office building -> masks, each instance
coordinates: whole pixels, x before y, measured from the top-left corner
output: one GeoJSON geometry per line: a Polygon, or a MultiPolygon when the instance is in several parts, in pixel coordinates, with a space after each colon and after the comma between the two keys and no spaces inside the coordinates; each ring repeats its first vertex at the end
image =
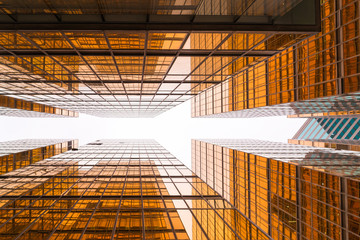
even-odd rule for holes
{"type": "Polygon", "coordinates": [[[0,115],[18,117],[78,117],[78,113],[71,111],[54,107],[47,106],[45,105],[32,102],[14,98],[0,95],[0,115]]]}
{"type": "Polygon", "coordinates": [[[293,138],[288,140],[289,143],[305,145],[319,147],[328,147],[338,149],[350,150],[355,151],[360,151],[360,120],[357,115],[332,115],[334,116],[324,117],[308,118],[303,125],[293,137],[293,138]]]}
{"type": "Polygon", "coordinates": [[[360,87],[360,33],[359,28],[360,24],[359,1],[355,0],[344,1],[338,0],[323,0],[321,4],[321,32],[300,42],[261,62],[256,64],[241,65],[240,70],[236,65],[229,66],[228,80],[222,83],[204,90],[192,99],[192,117],[258,117],[284,115],[292,115],[315,114],[326,112],[351,111],[359,111],[360,87]]]}
{"type": "Polygon", "coordinates": [[[147,1],[101,0],[77,0],[62,2],[51,0],[26,0],[22,1],[10,0],[1,4],[0,25],[0,95],[10,96],[15,98],[61,109],[104,117],[153,117],[191,98],[203,89],[226,80],[234,72],[228,71],[228,64],[240,68],[253,65],[320,31],[319,2],[310,0],[270,1],[219,0],[193,1],[169,1],[151,0],[147,1]]]}
{"type": "Polygon", "coordinates": [[[204,181],[250,219],[258,227],[270,235],[272,239],[342,239],[354,240],[360,238],[360,215],[359,152],[312,147],[299,145],[247,139],[248,140],[192,140],[192,170],[204,181]]]}
{"type": "Polygon", "coordinates": [[[0,160],[1,164],[0,169],[0,174],[3,174],[21,168],[25,167],[29,165],[50,157],[54,156],[67,151],[73,148],[77,148],[78,142],[77,140],[61,139],[25,139],[21,140],[16,140],[12,141],[0,142],[0,160]]]}
{"type": "Polygon", "coordinates": [[[269,239],[268,235],[253,225],[251,221],[205,183],[154,140],[99,140],[89,144],[35,163],[29,166],[1,175],[1,191],[0,239],[7,239],[180,239],[269,239]]]}

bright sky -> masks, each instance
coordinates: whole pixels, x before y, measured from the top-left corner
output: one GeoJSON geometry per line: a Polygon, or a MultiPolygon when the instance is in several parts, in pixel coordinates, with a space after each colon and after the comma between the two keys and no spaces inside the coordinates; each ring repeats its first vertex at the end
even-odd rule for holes
{"type": "Polygon", "coordinates": [[[285,116],[281,117],[257,118],[190,118],[190,101],[188,101],[152,119],[128,119],[100,118],[87,115],[81,113],[79,118],[21,118],[0,116],[0,141],[6,141],[19,139],[36,138],[74,138],[80,140],[80,145],[83,145],[91,141],[99,139],[113,138],[117,139],[124,138],[148,138],[156,140],[186,165],[191,169],[191,139],[202,138],[215,138],[232,139],[249,138],[285,142],[292,137],[305,121],[307,119],[289,119],[285,116]]]}

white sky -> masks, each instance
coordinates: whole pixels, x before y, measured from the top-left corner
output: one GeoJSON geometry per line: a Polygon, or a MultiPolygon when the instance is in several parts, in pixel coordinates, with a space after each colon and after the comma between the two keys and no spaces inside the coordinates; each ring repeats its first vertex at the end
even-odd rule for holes
{"type": "Polygon", "coordinates": [[[203,138],[230,138],[234,139],[249,138],[285,142],[292,137],[305,121],[307,119],[289,119],[285,116],[281,117],[257,118],[190,118],[190,100],[154,118],[150,119],[128,119],[100,118],[87,115],[81,113],[79,118],[21,118],[0,116],[0,141],[5,141],[30,138],[74,138],[80,140],[80,146],[94,140],[110,138],[148,138],[156,140],[186,165],[191,169],[191,139],[203,138]]]}

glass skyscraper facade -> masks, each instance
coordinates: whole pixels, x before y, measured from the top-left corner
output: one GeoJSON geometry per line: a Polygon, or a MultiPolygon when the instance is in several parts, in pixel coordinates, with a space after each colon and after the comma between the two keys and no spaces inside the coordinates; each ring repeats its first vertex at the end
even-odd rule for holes
{"type": "Polygon", "coordinates": [[[249,239],[253,236],[257,239],[269,239],[268,235],[256,226],[243,214],[210,187],[154,140],[123,140],[99,140],[69,151],[35,163],[29,166],[0,175],[1,182],[0,193],[0,239],[7,239],[161,239],[249,239]],[[208,221],[209,216],[212,220],[208,221]]]}
{"type": "Polygon", "coordinates": [[[360,61],[359,0],[353,0],[346,1],[340,0],[326,0],[321,2],[321,32],[298,43],[293,46],[286,45],[283,51],[258,63],[242,64],[240,68],[233,66],[228,67],[229,75],[228,80],[222,83],[204,90],[192,99],[192,117],[255,117],[285,115],[308,114],[316,113],[360,110],[359,100],[360,80],[360,61]]]}
{"type": "Polygon", "coordinates": [[[3,142],[0,142],[0,175],[29,165],[56,155],[67,151],[74,148],[77,148],[78,144],[78,140],[62,139],[22,139],[24,140],[19,140],[3,142]]]}
{"type": "Polygon", "coordinates": [[[270,235],[272,239],[348,239],[354,240],[360,238],[359,226],[360,201],[359,168],[358,161],[360,156],[358,152],[313,147],[257,140],[192,140],[192,168],[197,175],[212,187],[240,211],[253,221],[255,225],[270,235]]]}
{"type": "Polygon", "coordinates": [[[0,115],[8,116],[21,117],[78,117],[78,113],[60,108],[52,107],[37,103],[0,95],[0,115]]]}
{"type": "Polygon", "coordinates": [[[21,1],[9,0],[1,6],[0,17],[0,94],[51,107],[103,117],[153,117],[189,99],[205,88],[224,81],[234,73],[228,66],[238,69],[244,69],[272,56],[302,40],[320,31],[319,10],[319,1],[306,0],[272,1],[268,0],[246,1],[235,0],[177,1],[173,0],[169,1],[151,0],[147,1],[107,0],[76,0],[64,2],[41,0],[27,0],[21,1]]]}
{"type": "Polygon", "coordinates": [[[313,146],[320,147],[328,147],[338,149],[351,150],[356,151],[360,151],[360,119],[355,115],[337,115],[330,117],[325,117],[309,118],[292,138],[288,140],[289,143],[313,146]]]}
{"type": "Polygon", "coordinates": [[[107,239],[172,239],[176,240],[197,239],[305,240],[310,239],[360,240],[360,173],[359,169],[360,131],[360,0],[79,0],[6,0],[0,2],[0,115],[20,117],[77,117],[81,113],[102,117],[154,117],[190,99],[193,117],[256,117],[284,115],[310,118],[288,144],[254,140],[192,140],[192,172],[154,140],[99,140],[78,148],[78,140],[22,140],[0,143],[0,239],[46,240],[107,239]]]}

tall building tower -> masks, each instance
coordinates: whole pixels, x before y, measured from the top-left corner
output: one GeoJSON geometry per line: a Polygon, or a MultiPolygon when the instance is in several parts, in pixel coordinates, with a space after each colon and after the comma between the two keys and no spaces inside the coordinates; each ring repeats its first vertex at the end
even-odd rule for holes
{"type": "MultiPolygon", "coordinates": [[[[229,74],[226,75],[227,81],[204,90],[192,99],[192,117],[257,117],[283,115],[306,114],[329,112],[350,111],[360,110],[360,61],[360,27],[359,0],[344,1],[340,0],[323,0],[321,4],[321,32],[294,45],[286,44],[282,47],[278,44],[271,45],[280,47],[281,52],[267,59],[251,60],[244,63],[229,65],[228,70],[229,74]]],[[[234,42],[233,48],[240,47],[245,41],[234,42]]],[[[293,35],[285,39],[280,43],[292,42],[293,35]]],[[[207,68],[211,69],[212,65],[207,68]]]]}
{"type": "Polygon", "coordinates": [[[78,113],[71,111],[59,108],[47,106],[45,105],[32,102],[14,98],[6,96],[0,96],[0,115],[19,117],[78,117],[78,113]]]}
{"type": "Polygon", "coordinates": [[[262,1],[227,0],[185,1],[136,0],[132,1],[116,0],[75,0],[64,2],[52,0],[27,0],[21,1],[9,0],[0,5],[0,95],[9,96],[17,99],[71,111],[85,113],[103,117],[153,117],[191,98],[201,90],[214,84],[220,83],[233,75],[227,66],[231,65],[237,68],[246,68],[320,31],[319,1],[310,0],[262,1]]]}
{"type": "Polygon", "coordinates": [[[360,220],[359,216],[360,208],[359,160],[360,153],[352,151],[338,150],[256,140],[192,140],[192,168],[195,173],[246,216],[258,227],[275,239],[341,239],[354,240],[360,238],[360,220]]]}
{"type": "Polygon", "coordinates": [[[269,235],[254,225],[252,221],[217,193],[161,146],[153,140],[100,140],[73,150],[35,163],[29,166],[1,175],[0,239],[132,239],[269,239],[269,235]]]}
{"type": "Polygon", "coordinates": [[[77,140],[63,139],[26,139],[22,140],[19,140],[3,142],[0,142],[0,174],[2,174],[21,168],[25,167],[29,165],[37,162],[51,157],[75,148],[77,148],[78,142],[77,140]]]}
{"type": "Polygon", "coordinates": [[[308,119],[293,137],[293,138],[288,140],[289,143],[313,146],[320,147],[328,147],[338,149],[351,150],[356,151],[360,151],[360,118],[356,115],[336,115],[334,116],[329,116],[310,118],[308,119]]]}

